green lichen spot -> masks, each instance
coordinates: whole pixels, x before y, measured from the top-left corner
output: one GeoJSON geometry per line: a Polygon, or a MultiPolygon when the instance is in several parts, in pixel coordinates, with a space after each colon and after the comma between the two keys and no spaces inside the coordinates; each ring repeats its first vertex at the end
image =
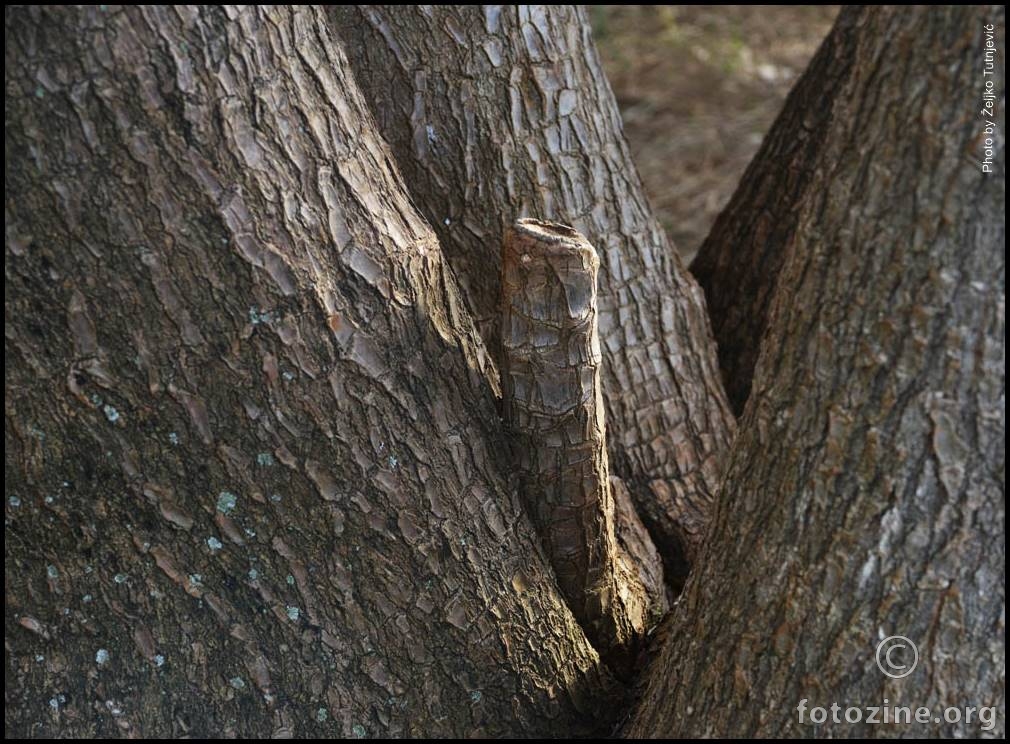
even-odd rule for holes
{"type": "Polygon", "coordinates": [[[287,606],[286,611],[287,615],[292,622],[297,622],[300,616],[300,608],[293,606],[287,606]]]}
{"type": "Polygon", "coordinates": [[[45,90],[40,86],[35,89],[35,94],[36,98],[41,99],[45,97],[45,90]]]}
{"type": "Polygon", "coordinates": [[[315,716],[318,723],[324,723],[328,718],[328,712],[326,708],[320,708],[317,711],[315,716]]]}
{"type": "Polygon", "coordinates": [[[352,728],[353,734],[358,738],[365,738],[366,734],[365,728],[360,724],[355,724],[352,728]]]}
{"type": "Polygon", "coordinates": [[[275,314],[269,311],[262,311],[254,306],[249,309],[249,320],[252,325],[259,325],[265,323],[269,323],[273,322],[275,318],[275,314]]]}
{"type": "Polygon", "coordinates": [[[274,458],[271,453],[267,452],[262,452],[257,455],[257,462],[259,466],[265,467],[269,467],[274,466],[275,462],[274,458]]]}
{"type": "Polygon", "coordinates": [[[244,681],[241,677],[234,677],[229,680],[230,686],[236,690],[240,690],[244,689],[246,685],[244,681]]]}
{"type": "Polygon", "coordinates": [[[128,580],[128,576],[124,574],[118,572],[113,578],[114,582],[118,584],[123,584],[128,580]]]}
{"type": "Polygon", "coordinates": [[[96,653],[95,660],[98,665],[103,665],[107,663],[110,657],[110,653],[107,649],[101,648],[96,653]]]}
{"type": "Polygon", "coordinates": [[[470,698],[473,703],[479,703],[482,699],[482,692],[478,690],[473,690],[470,695],[470,698]]]}
{"type": "Polygon", "coordinates": [[[251,568],[248,572],[248,577],[250,581],[256,581],[259,577],[259,573],[255,568],[251,568]]]}
{"type": "Polygon", "coordinates": [[[223,543],[217,538],[212,536],[207,539],[207,544],[209,549],[213,552],[215,552],[223,548],[223,543]]]}
{"type": "Polygon", "coordinates": [[[223,514],[228,514],[236,508],[237,502],[237,497],[235,494],[228,491],[222,491],[219,495],[217,502],[217,510],[223,514]]]}
{"type": "Polygon", "coordinates": [[[47,576],[51,579],[55,579],[59,577],[59,572],[57,568],[53,565],[48,565],[46,571],[47,569],[47,576]]]}
{"type": "Polygon", "coordinates": [[[295,585],[295,578],[291,574],[287,575],[286,580],[287,584],[293,586],[295,585]]]}

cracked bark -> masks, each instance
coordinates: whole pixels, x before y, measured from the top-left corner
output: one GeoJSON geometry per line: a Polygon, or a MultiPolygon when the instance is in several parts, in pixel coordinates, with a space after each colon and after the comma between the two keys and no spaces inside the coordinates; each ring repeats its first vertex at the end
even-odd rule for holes
{"type": "Polygon", "coordinates": [[[600,251],[599,324],[603,355],[602,375],[612,471],[625,482],[639,511],[667,561],[669,578],[679,584],[686,571],[682,549],[694,550],[701,539],[718,477],[719,463],[735,428],[721,384],[703,297],[650,210],[623,136],[618,109],[599,62],[584,9],[572,6],[333,6],[331,11],[380,128],[402,168],[415,203],[436,230],[490,349],[498,349],[499,245],[506,229],[518,217],[533,217],[572,225],[600,251]]]}
{"type": "MultiPolygon", "coordinates": [[[[302,8],[104,8],[5,9],[5,663],[7,736],[562,736],[593,732],[621,711],[621,698],[558,592],[532,525],[506,478],[512,467],[496,410],[496,371],[441,245],[413,207],[439,192],[408,194],[320,11],[302,8]]],[[[805,180],[754,389],[702,570],[653,644],[666,641],[631,731],[655,733],[791,733],[796,699],[963,705],[1004,704],[1004,183],[1002,139],[998,174],[981,180],[976,171],[981,21],[1005,22],[1002,9],[857,9],[846,103],[826,123],[824,154],[805,180]],[[884,627],[921,642],[921,667],[904,683],[875,677],[872,641],[884,627]]],[[[520,121],[557,122],[502,139],[520,203],[572,203],[570,182],[585,185],[592,221],[607,220],[601,291],[631,330],[603,336],[605,395],[611,343],[652,349],[691,336],[684,300],[639,253],[640,203],[622,200],[623,145],[603,140],[618,131],[603,83],[574,73],[597,65],[583,28],[541,34],[574,10],[501,9],[499,32],[464,31],[510,64],[516,79],[448,74],[469,58],[432,34],[431,48],[445,53],[416,69],[453,95],[416,94],[422,105],[460,97],[475,123],[472,143],[495,142],[494,92],[515,90],[520,121]],[[581,87],[566,119],[573,93],[548,88],[553,74],[581,87]],[[553,132],[581,143],[552,154],[553,132]],[[533,177],[523,156],[528,140],[540,159],[533,177]],[[674,325],[655,323],[658,302],[674,325]]],[[[663,386],[710,364],[684,344],[659,383],[644,362],[630,376],[679,411],[663,386]]],[[[709,415],[704,407],[681,440],[686,453],[717,457],[727,429],[715,421],[712,447],[698,445],[709,415]]],[[[621,474],[649,472],[634,430],[610,450],[621,474]]],[[[475,185],[514,206],[493,167],[474,155],[475,185]]],[[[623,543],[647,555],[633,520],[621,526],[623,543]]],[[[436,27],[457,31],[451,11],[435,10],[436,27]]],[[[388,95],[409,90],[392,64],[388,95]]],[[[478,226],[483,248],[498,245],[495,229],[478,226]]],[[[425,178],[401,144],[396,151],[415,177],[425,178]]],[[[898,734],[902,731],[852,727],[853,734],[898,734]]]]}
{"type": "MultiPolygon", "coordinates": [[[[668,639],[626,734],[637,736],[773,736],[826,734],[832,730],[799,725],[796,705],[894,705],[927,706],[996,706],[996,739],[1004,733],[1005,395],[1005,158],[1003,137],[996,138],[996,173],[980,173],[983,23],[1005,26],[1003,7],[845,8],[828,47],[849,46],[835,57],[849,67],[837,102],[792,97],[790,107],[830,107],[817,167],[804,172],[801,192],[783,203],[797,205],[751,393],[729,461],[709,543],[666,627],[668,639]],[[890,633],[907,636],[919,646],[919,666],[903,680],[888,680],[873,663],[876,642],[890,633]]],[[[978,735],[978,724],[883,727],[862,723],[844,727],[849,736],[978,735]]],[[[767,205],[770,221],[787,218],[774,202],[749,204],[755,214],[767,205]]],[[[796,111],[783,115],[777,128],[798,120],[796,111]]],[[[1003,79],[997,78],[996,97],[1003,101],[1003,79]]]]}
{"type": "Polygon", "coordinates": [[[502,249],[501,313],[503,418],[507,429],[512,433],[521,493],[532,515],[563,594],[593,643],[612,667],[626,675],[632,670],[637,647],[646,630],[647,598],[633,567],[617,548],[614,501],[610,486],[606,448],[606,426],[599,372],[601,355],[597,324],[597,282],[599,259],[595,249],[577,231],[562,225],[527,219],[518,221],[506,234],[502,249]]]}
{"type": "Polygon", "coordinates": [[[321,12],[305,8],[8,8],[5,12],[6,113],[5,388],[5,732],[17,736],[491,736],[570,735],[592,731],[616,712],[609,677],[558,592],[533,529],[508,481],[495,389],[497,375],[431,232],[414,210],[321,12]]]}

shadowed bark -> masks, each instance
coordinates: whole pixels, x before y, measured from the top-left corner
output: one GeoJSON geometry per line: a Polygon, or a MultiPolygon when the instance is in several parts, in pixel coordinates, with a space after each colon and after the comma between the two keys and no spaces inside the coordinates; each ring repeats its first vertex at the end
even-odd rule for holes
{"type": "Polygon", "coordinates": [[[605,415],[602,400],[596,290],[599,261],[595,250],[578,232],[564,226],[527,219],[520,221],[506,233],[502,255],[502,385],[504,422],[513,437],[521,492],[534,520],[564,596],[595,646],[612,666],[627,674],[646,628],[646,596],[634,570],[616,546],[614,502],[608,474],[605,415]]]}
{"type": "Polygon", "coordinates": [[[852,86],[858,85],[859,68],[853,65],[856,46],[851,39],[859,33],[860,14],[852,12],[841,15],[789,96],[780,115],[751,162],[729,204],[723,209],[690,266],[692,272],[705,292],[725,388],[735,413],[740,416],[750,392],[752,375],[757,360],[779,271],[786,257],[786,247],[794,236],[803,198],[808,194],[810,178],[823,165],[830,122],[857,116],[859,102],[851,97],[852,86]]]}
{"type": "Polygon", "coordinates": [[[723,393],[702,294],[683,266],[648,206],[623,136],[618,109],[599,62],[584,9],[572,6],[335,6],[332,10],[356,74],[369,99],[379,125],[401,165],[415,202],[437,231],[490,348],[497,348],[498,248],[505,230],[518,217],[528,216],[572,225],[600,251],[599,324],[603,355],[602,378],[608,425],[611,468],[626,484],[667,562],[674,583],[684,580],[683,546],[692,552],[701,541],[720,462],[735,426],[723,393]]]}
{"type": "Polygon", "coordinates": [[[494,391],[497,375],[444,263],[437,239],[415,212],[320,11],[303,8],[8,8],[5,13],[6,70],[5,431],[5,731],[17,736],[440,736],[585,734],[617,712],[607,675],[558,592],[530,522],[510,488],[494,391]]]}
{"type": "MultiPolygon", "coordinates": [[[[772,736],[841,733],[855,736],[978,735],[981,724],[933,723],[945,706],[995,706],[995,737],[1003,734],[1005,707],[1004,666],[1005,475],[1004,144],[996,139],[996,173],[981,173],[984,23],[1005,24],[1002,7],[845,8],[829,45],[848,44],[845,116],[830,117],[818,168],[807,173],[755,374],[754,386],[729,463],[709,542],[665,630],[668,638],[627,734],[638,736],[772,736]],[[835,725],[829,729],[800,723],[796,706],[881,706],[886,698],[890,705],[928,706],[933,711],[926,726],[835,725]],[[918,644],[919,664],[904,680],[888,679],[873,662],[877,641],[896,633],[918,644]]],[[[792,98],[790,106],[832,105],[792,98]]],[[[997,101],[1004,95],[1003,80],[997,79],[997,101]]]]}

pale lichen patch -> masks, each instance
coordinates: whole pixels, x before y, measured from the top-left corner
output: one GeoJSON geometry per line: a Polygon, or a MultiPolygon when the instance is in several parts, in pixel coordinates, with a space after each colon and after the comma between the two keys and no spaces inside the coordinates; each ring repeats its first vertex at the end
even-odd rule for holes
{"type": "Polygon", "coordinates": [[[236,508],[237,504],[237,497],[235,494],[228,491],[222,491],[219,495],[216,506],[217,511],[223,514],[228,514],[236,508]]]}

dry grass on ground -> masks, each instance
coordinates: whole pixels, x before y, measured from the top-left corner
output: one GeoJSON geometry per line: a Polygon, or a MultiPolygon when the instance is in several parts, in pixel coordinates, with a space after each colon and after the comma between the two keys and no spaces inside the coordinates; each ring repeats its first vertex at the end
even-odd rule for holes
{"type": "Polygon", "coordinates": [[[608,76],[624,116],[625,132],[651,200],[667,230],[686,260],[694,255],[719,211],[731,196],[745,168],[780,109],[786,95],[829,30],[838,6],[592,6],[591,10],[595,36],[608,76]]]}

